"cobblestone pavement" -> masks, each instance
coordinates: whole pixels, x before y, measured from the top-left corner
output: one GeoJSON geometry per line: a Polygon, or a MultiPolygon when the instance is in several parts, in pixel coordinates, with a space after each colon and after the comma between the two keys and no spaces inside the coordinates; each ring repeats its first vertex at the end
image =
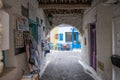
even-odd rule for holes
{"type": "Polygon", "coordinates": [[[50,62],[47,67],[40,80],[94,80],[91,76],[86,73],[85,73],[83,68],[78,62],[78,60],[80,60],[79,56],[78,58],[78,53],[76,53],[65,51],[61,52],[63,51],[59,52],[53,52],[47,55],[46,60],[49,61],[50,61],[50,62]]]}

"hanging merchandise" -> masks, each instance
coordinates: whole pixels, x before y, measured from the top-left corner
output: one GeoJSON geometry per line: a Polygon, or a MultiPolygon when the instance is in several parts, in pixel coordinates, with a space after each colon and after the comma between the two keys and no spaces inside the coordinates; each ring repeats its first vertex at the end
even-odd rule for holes
{"type": "Polygon", "coordinates": [[[28,8],[29,6],[29,13],[28,11],[29,14],[29,18],[35,20],[36,19],[37,11],[33,4],[29,3],[28,8]]]}
{"type": "Polygon", "coordinates": [[[44,53],[45,51],[44,55],[45,57],[47,53],[50,53],[50,48],[47,40],[45,40],[44,47],[44,53]]]}
{"type": "Polygon", "coordinates": [[[28,31],[23,31],[23,37],[25,46],[26,45],[30,43],[30,32],[28,31]]]}
{"type": "MultiPolygon", "coordinates": [[[[25,46],[26,52],[27,57],[26,55],[26,57],[28,62],[29,62],[29,57],[30,57],[29,53],[30,55],[29,48],[29,44],[26,44],[25,46]]],[[[29,70],[32,71],[32,65],[28,63],[29,70]]]]}
{"type": "Polygon", "coordinates": [[[41,48],[43,52],[44,49],[44,40],[42,40],[41,43],[41,48]]]}
{"type": "Polygon", "coordinates": [[[22,16],[17,16],[17,29],[20,30],[25,31],[29,31],[29,27],[28,20],[26,17],[22,16]]]}
{"type": "Polygon", "coordinates": [[[15,30],[15,48],[20,48],[24,47],[23,34],[23,32],[19,30],[15,30]]]}
{"type": "Polygon", "coordinates": [[[43,19],[40,19],[40,24],[42,27],[43,23],[43,19]]]}
{"type": "Polygon", "coordinates": [[[24,43],[23,36],[23,32],[20,30],[14,30],[14,34],[15,42],[15,55],[25,52],[24,43]]]}
{"type": "Polygon", "coordinates": [[[39,24],[38,26],[38,44],[42,43],[41,42],[41,28],[39,24]]]}
{"type": "MultiPolygon", "coordinates": [[[[36,23],[34,23],[31,19],[32,22],[29,23],[29,26],[31,37],[33,37],[36,41],[38,44],[38,27],[36,23]]],[[[30,20],[29,19],[29,21],[30,21],[30,20]]]]}
{"type": "Polygon", "coordinates": [[[35,65],[35,61],[34,56],[30,55],[29,59],[29,63],[33,65],[35,65]]]}
{"type": "Polygon", "coordinates": [[[47,30],[46,29],[44,25],[43,27],[43,31],[47,30]]]}
{"type": "Polygon", "coordinates": [[[40,66],[40,61],[39,57],[40,59],[39,54],[36,41],[33,39],[31,39],[30,42],[30,46],[29,51],[30,49],[30,53],[29,56],[30,54],[29,61],[29,62],[32,66],[33,64],[33,71],[32,72],[34,73],[39,72],[40,66]]]}

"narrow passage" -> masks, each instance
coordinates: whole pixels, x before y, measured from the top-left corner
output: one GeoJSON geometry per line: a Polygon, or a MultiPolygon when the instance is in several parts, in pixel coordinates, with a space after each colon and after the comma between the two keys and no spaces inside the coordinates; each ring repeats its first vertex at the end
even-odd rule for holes
{"type": "Polygon", "coordinates": [[[79,59],[79,55],[77,53],[66,51],[63,52],[64,51],[59,52],[53,52],[47,55],[47,60],[51,61],[50,62],[47,67],[40,80],[96,80],[91,77],[91,76],[84,72],[84,70],[82,66],[83,65],[80,65],[78,61],[79,59]]]}

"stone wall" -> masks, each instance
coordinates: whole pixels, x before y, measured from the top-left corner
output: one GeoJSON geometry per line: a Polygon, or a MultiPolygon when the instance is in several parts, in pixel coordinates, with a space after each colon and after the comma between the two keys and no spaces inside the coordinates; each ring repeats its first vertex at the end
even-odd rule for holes
{"type": "MultiPolygon", "coordinates": [[[[81,28],[81,15],[79,14],[74,15],[72,14],[63,14],[65,15],[60,14],[56,14],[54,15],[53,16],[53,21],[52,19],[53,25],[51,26],[55,27],[61,24],[66,24],[76,27],[79,31],[81,28]]],[[[48,23],[47,23],[48,25],[50,24],[48,23]]]]}

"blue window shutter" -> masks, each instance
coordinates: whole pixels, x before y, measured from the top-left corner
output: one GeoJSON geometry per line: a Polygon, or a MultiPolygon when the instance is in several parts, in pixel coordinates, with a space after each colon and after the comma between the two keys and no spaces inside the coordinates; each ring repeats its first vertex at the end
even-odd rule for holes
{"type": "Polygon", "coordinates": [[[59,34],[59,40],[62,41],[63,41],[63,34],[59,34]]]}

